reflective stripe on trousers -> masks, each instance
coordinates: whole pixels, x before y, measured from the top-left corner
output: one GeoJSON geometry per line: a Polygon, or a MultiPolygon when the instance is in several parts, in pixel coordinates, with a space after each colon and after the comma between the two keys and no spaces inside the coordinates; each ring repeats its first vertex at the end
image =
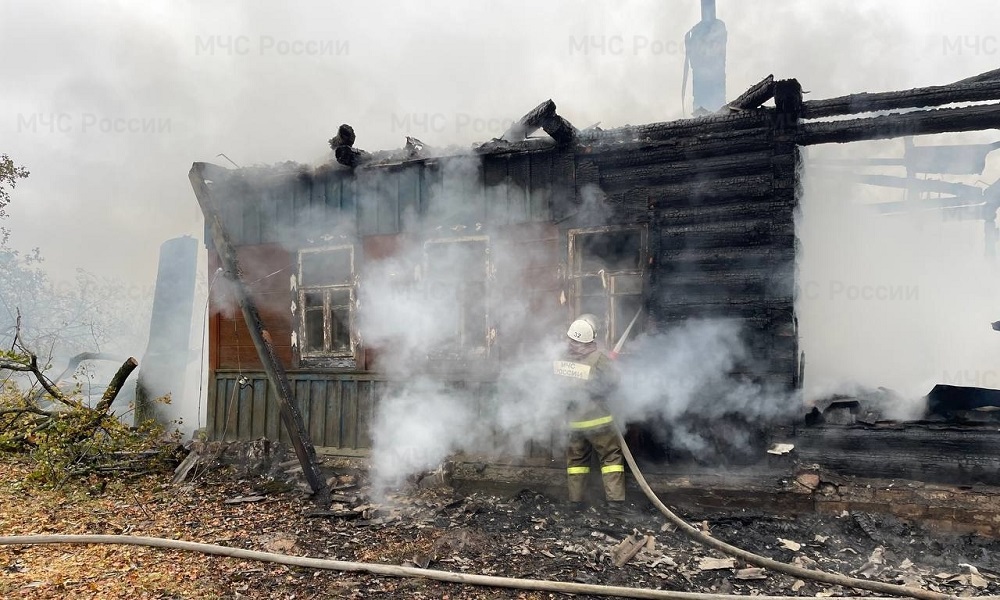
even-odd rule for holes
{"type": "Polygon", "coordinates": [[[570,422],[570,428],[574,430],[590,429],[610,424],[613,422],[613,417],[609,415],[610,416],[601,417],[594,419],[583,421],[578,421],[570,422]]]}

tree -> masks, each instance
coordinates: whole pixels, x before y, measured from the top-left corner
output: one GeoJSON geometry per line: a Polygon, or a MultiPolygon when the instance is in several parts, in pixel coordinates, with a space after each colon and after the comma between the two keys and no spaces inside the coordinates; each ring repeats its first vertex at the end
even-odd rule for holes
{"type": "MultiPolygon", "coordinates": [[[[0,347],[11,348],[16,327],[22,342],[47,363],[57,353],[62,359],[87,351],[119,353],[126,356],[143,347],[153,290],[129,286],[120,281],[98,277],[79,268],[74,282],[53,282],[42,267],[44,260],[38,247],[25,254],[8,246],[10,231],[0,226],[0,312],[0,347]]],[[[18,165],[5,153],[0,158],[0,221],[8,216],[4,209],[11,201],[11,193],[19,180],[29,177],[29,170],[18,165]]]]}
{"type": "MultiPolygon", "coordinates": [[[[10,193],[8,189],[13,190],[16,186],[17,180],[29,177],[30,173],[25,167],[16,165],[12,159],[5,153],[0,156],[0,219],[5,218],[7,214],[5,210],[10,201],[10,193]]],[[[0,226],[0,242],[5,244],[9,236],[9,230],[4,227],[0,226]]]]}

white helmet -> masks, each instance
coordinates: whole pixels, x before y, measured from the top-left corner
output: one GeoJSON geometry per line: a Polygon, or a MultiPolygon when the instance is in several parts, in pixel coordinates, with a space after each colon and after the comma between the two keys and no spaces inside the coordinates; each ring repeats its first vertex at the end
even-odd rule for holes
{"type": "Polygon", "coordinates": [[[597,320],[595,316],[590,314],[585,314],[579,316],[570,326],[567,332],[567,336],[572,340],[583,343],[590,343],[595,341],[597,329],[597,320]]]}

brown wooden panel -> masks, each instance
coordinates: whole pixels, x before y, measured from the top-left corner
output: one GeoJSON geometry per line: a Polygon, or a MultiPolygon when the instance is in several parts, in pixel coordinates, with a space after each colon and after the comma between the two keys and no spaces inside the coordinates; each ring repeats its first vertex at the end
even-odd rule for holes
{"type": "MultiPolygon", "coordinates": [[[[255,348],[251,345],[240,345],[238,346],[220,346],[219,350],[220,356],[220,369],[261,370],[263,367],[255,348]]],[[[292,366],[292,350],[290,345],[275,345],[274,349],[277,357],[287,370],[292,366]]]]}
{"type": "MultiPolygon", "coordinates": [[[[218,341],[219,346],[253,346],[253,342],[248,329],[241,320],[220,318],[219,322],[218,341]]],[[[290,345],[292,328],[290,322],[280,322],[273,326],[264,320],[263,325],[270,335],[273,345],[290,345]]],[[[270,318],[272,324],[276,319],[270,318]]]]}
{"type": "Polygon", "coordinates": [[[208,333],[208,363],[210,371],[218,368],[219,364],[218,345],[219,347],[219,328],[221,316],[211,303],[213,294],[211,293],[214,287],[213,283],[216,278],[216,273],[221,264],[218,254],[213,249],[209,249],[207,265],[210,288],[210,298],[208,333]]]}
{"type": "Polygon", "coordinates": [[[407,245],[411,241],[408,236],[396,234],[397,235],[377,235],[365,236],[362,240],[362,245],[364,260],[366,262],[375,261],[393,257],[400,253],[407,245]]]}

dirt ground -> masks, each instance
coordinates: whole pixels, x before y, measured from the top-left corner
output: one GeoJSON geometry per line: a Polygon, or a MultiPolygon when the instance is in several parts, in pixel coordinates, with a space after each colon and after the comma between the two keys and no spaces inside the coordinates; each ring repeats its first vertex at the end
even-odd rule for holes
{"type": "MultiPolygon", "coordinates": [[[[331,475],[335,490],[332,509],[320,514],[302,491],[269,475],[251,475],[227,468],[194,471],[185,484],[170,485],[171,472],[109,481],[92,480],[49,491],[26,484],[27,465],[9,461],[0,464],[0,530],[5,535],[57,533],[124,534],[173,538],[312,557],[406,565],[461,572],[688,591],[812,596],[864,594],[755,569],[700,546],[670,528],[652,508],[639,506],[631,513],[612,517],[596,507],[580,513],[529,489],[507,497],[483,494],[461,495],[444,486],[413,486],[374,503],[363,481],[351,474],[331,475]],[[644,548],[623,566],[615,566],[618,546],[628,537],[645,540],[644,548]]],[[[558,595],[298,568],[177,551],[115,545],[58,546],[0,546],[0,598],[299,599],[324,598],[553,598],[558,595]]],[[[966,596],[1000,593],[1000,541],[972,536],[933,534],[892,518],[865,514],[784,518],[747,512],[681,514],[717,538],[785,562],[966,596]]]]}

